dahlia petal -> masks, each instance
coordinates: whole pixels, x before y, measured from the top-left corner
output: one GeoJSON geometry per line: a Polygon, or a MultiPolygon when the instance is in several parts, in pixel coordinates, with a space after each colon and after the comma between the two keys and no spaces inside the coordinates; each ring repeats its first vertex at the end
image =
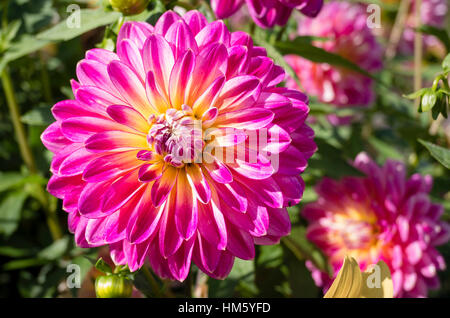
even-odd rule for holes
{"type": "Polygon", "coordinates": [[[192,75],[195,65],[195,57],[193,51],[189,48],[176,62],[170,76],[169,85],[169,97],[172,107],[177,109],[181,109],[181,106],[184,104],[185,100],[186,89],[188,85],[188,82],[192,75]]]}
{"type": "Polygon", "coordinates": [[[84,116],[96,117],[100,116],[95,112],[90,111],[84,108],[82,103],[78,101],[74,100],[65,100],[60,102],[59,102],[54,105],[51,110],[53,115],[58,121],[62,121],[73,117],[84,116]]]}
{"type": "Polygon", "coordinates": [[[103,64],[109,64],[111,61],[119,59],[116,53],[110,51],[105,49],[97,48],[93,48],[95,49],[91,49],[86,52],[86,59],[90,60],[94,60],[103,64]]]}
{"type": "Polygon", "coordinates": [[[220,198],[226,205],[235,210],[243,213],[247,211],[248,201],[246,197],[246,194],[242,187],[236,182],[225,183],[221,183],[217,182],[218,183],[212,183],[217,192],[220,193],[220,198]]]}
{"type": "Polygon", "coordinates": [[[144,84],[138,77],[135,72],[131,69],[125,64],[121,62],[117,61],[112,61],[108,66],[108,72],[112,82],[113,82],[116,89],[119,93],[128,103],[134,107],[146,118],[151,114],[151,108],[147,99],[146,100],[146,96],[144,84]]]}
{"type": "Polygon", "coordinates": [[[139,202],[133,207],[133,212],[128,222],[126,229],[127,240],[133,244],[141,243],[143,242],[153,235],[158,228],[160,220],[164,210],[164,205],[158,208],[154,208],[150,199],[149,200],[150,195],[151,187],[146,187],[145,191],[140,198],[139,202]]]}
{"type": "Polygon", "coordinates": [[[150,71],[153,73],[156,84],[163,96],[167,96],[170,76],[172,70],[175,62],[173,53],[168,42],[161,36],[156,34],[149,36],[145,43],[143,50],[144,68],[147,73],[150,71]]]}
{"type": "Polygon", "coordinates": [[[210,155],[205,155],[206,153],[204,155],[205,162],[203,165],[208,172],[209,172],[209,176],[215,181],[219,183],[229,183],[233,181],[233,176],[231,172],[225,164],[220,161],[216,158],[210,155]]]}
{"type": "Polygon", "coordinates": [[[229,1],[219,0],[212,0],[211,2],[211,6],[214,12],[220,20],[221,19],[227,18],[235,13],[242,5],[244,1],[242,0],[233,0],[229,1]]]}
{"type": "Polygon", "coordinates": [[[152,201],[154,206],[158,207],[165,202],[168,196],[174,185],[178,175],[178,169],[170,166],[169,166],[163,171],[163,175],[155,181],[152,187],[151,196],[152,201]]]}
{"type": "Polygon", "coordinates": [[[219,115],[216,121],[218,127],[232,127],[238,129],[248,129],[250,130],[255,129],[260,129],[266,127],[270,123],[271,123],[274,117],[274,113],[272,111],[261,108],[252,108],[250,109],[240,110],[232,112],[226,112],[219,115]]]}
{"type": "Polygon", "coordinates": [[[107,213],[118,210],[130,199],[136,194],[139,189],[145,186],[138,181],[138,171],[137,169],[127,173],[121,177],[111,184],[109,188],[105,193],[102,200],[101,205],[101,212],[107,213]]]}
{"type": "Polygon", "coordinates": [[[74,186],[78,186],[82,184],[82,182],[79,176],[61,176],[53,175],[49,180],[47,187],[47,191],[56,197],[62,199],[71,192],[74,186]]]}
{"type": "Polygon", "coordinates": [[[164,13],[158,20],[155,26],[155,33],[165,36],[168,31],[172,25],[176,23],[177,21],[181,19],[181,18],[178,14],[171,10],[169,10],[164,13]]]}
{"type": "Polygon", "coordinates": [[[70,118],[66,120],[61,123],[61,130],[65,137],[70,140],[74,142],[82,142],[86,141],[89,137],[97,133],[107,130],[111,131],[112,130],[121,131],[136,132],[131,128],[117,123],[112,120],[94,117],[77,117],[75,118],[70,118]]]}
{"type": "Polygon", "coordinates": [[[93,60],[83,60],[77,64],[76,73],[79,80],[82,85],[90,86],[94,86],[106,89],[110,92],[114,92],[114,87],[108,75],[107,69],[107,65],[97,61],[93,60]]]}
{"type": "Polygon", "coordinates": [[[84,169],[83,176],[83,180],[90,182],[99,182],[109,180],[122,174],[132,169],[136,169],[141,163],[135,159],[138,151],[139,150],[128,150],[130,151],[117,152],[109,153],[95,159],[88,163],[84,169]]]}
{"type": "Polygon", "coordinates": [[[227,230],[229,234],[227,242],[227,250],[235,256],[242,259],[247,260],[253,259],[255,256],[255,252],[253,240],[251,235],[244,231],[228,223],[227,224],[227,230]]]}
{"type": "Polygon", "coordinates": [[[78,209],[81,215],[87,218],[100,218],[109,215],[115,211],[110,211],[106,213],[101,210],[101,202],[104,197],[104,194],[111,185],[113,181],[108,181],[93,183],[87,183],[83,189],[80,195],[78,202],[78,209]]]}
{"type": "Polygon", "coordinates": [[[227,240],[228,236],[226,227],[224,217],[222,213],[217,207],[214,203],[210,205],[204,205],[202,204],[198,205],[198,227],[199,231],[203,238],[204,238],[218,250],[224,250],[227,244],[227,240]]]}
{"type": "Polygon", "coordinates": [[[93,86],[82,86],[76,91],[75,95],[76,99],[82,103],[85,109],[91,112],[94,112],[103,117],[107,117],[106,110],[108,106],[117,104],[121,105],[127,103],[121,99],[117,96],[111,94],[101,88],[93,86]]]}
{"type": "Polygon", "coordinates": [[[45,131],[41,134],[41,140],[45,146],[47,148],[54,153],[58,152],[71,142],[62,134],[61,129],[61,122],[57,121],[47,127],[45,131]]]}
{"type": "Polygon", "coordinates": [[[173,256],[168,257],[168,266],[170,271],[175,279],[179,281],[184,281],[189,273],[190,268],[193,249],[195,241],[195,237],[192,238],[183,243],[173,256]]]}
{"type": "Polygon", "coordinates": [[[199,234],[197,234],[197,242],[194,248],[194,252],[193,259],[194,257],[194,262],[199,263],[203,266],[206,272],[213,272],[217,268],[221,255],[222,251],[218,250],[199,234]]]}
{"type": "Polygon", "coordinates": [[[195,37],[195,39],[200,49],[210,44],[215,43],[222,43],[228,46],[230,41],[230,33],[224,22],[219,20],[220,21],[215,21],[205,26],[195,37]]]}
{"type": "Polygon", "coordinates": [[[91,160],[95,159],[99,155],[88,152],[83,146],[66,157],[59,167],[59,174],[63,176],[70,176],[77,175],[82,173],[91,160]]]}
{"type": "Polygon", "coordinates": [[[165,95],[161,94],[159,89],[155,80],[154,74],[150,70],[147,74],[146,85],[145,83],[146,93],[147,99],[148,99],[153,110],[157,113],[163,113],[170,107],[168,99],[165,95]]]}
{"type": "Polygon", "coordinates": [[[142,82],[146,79],[146,74],[144,68],[142,56],[140,50],[136,44],[132,40],[125,39],[120,42],[119,41],[117,45],[121,47],[116,50],[119,52],[119,57],[121,61],[129,66],[139,77],[142,82]]]}
{"type": "Polygon", "coordinates": [[[165,202],[165,208],[160,222],[159,235],[159,250],[162,256],[166,258],[175,254],[182,244],[184,240],[181,237],[174,229],[176,228],[175,217],[175,212],[172,207],[176,206],[176,195],[170,194],[168,201],[165,202]]]}
{"type": "Polygon", "coordinates": [[[155,180],[161,177],[163,173],[163,171],[164,165],[160,163],[157,163],[153,164],[148,164],[142,165],[140,169],[139,170],[139,181],[144,182],[150,182],[155,180]]]}
{"type": "Polygon", "coordinates": [[[127,240],[123,240],[123,248],[125,256],[127,260],[127,263],[131,271],[137,271],[141,267],[142,267],[145,261],[150,245],[148,241],[138,244],[130,244],[127,240]]]}
{"type": "Polygon", "coordinates": [[[221,112],[224,111],[231,111],[239,109],[244,109],[254,105],[259,96],[260,90],[261,88],[259,80],[256,77],[247,75],[238,76],[231,79],[226,82],[215,104],[215,107],[219,108],[221,112]]]}
{"type": "Polygon", "coordinates": [[[206,204],[210,201],[211,195],[211,190],[209,185],[203,174],[203,173],[200,167],[196,165],[186,166],[187,179],[190,185],[196,196],[202,203],[206,204]]]}
{"type": "MultiPolygon", "coordinates": [[[[193,105],[194,113],[198,115],[202,115],[209,109],[211,109],[209,105],[214,105],[219,93],[223,87],[225,80],[225,76],[221,76],[214,80],[211,84],[195,102],[193,105]]],[[[218,108],[213,107],[216,109],[218,108]]]]}
{"type": "Polygon", "coordinates": [[[147,148],[148,146],[145,136],[137,134],[120,131],[105,131],[93,135],[86,140],[85,144],[85,148],[93,152],[102,152],[110,150],[117,151],[122,150],[126,150],[132,148],[147,148]]]}
{"type": "Polygon", "coordinates": [[[194,36],[188,26],[183,19],[181,19],[176,22],[170,26],[164,38],[171,44],[175,60],[177,60],[184,55],[187,50],[192,50],[196,55],[198,52],[198,48],[194,36]]]}
{"type": "Polygon", "coordinates": [[[107,108],[107,112],[112,119],[121,124],[127,126],[132,127],[136,130],[143,133],[147,134],[150,127],[148,121],[144,118],[140,112],[131,107],[122,105],[112,105],[107,108]]]}
{"type": "Polygon", "coordinates": [[[228,59],[227,73],[226,75],[228,79],[233,77],[247,72],[248,68],[249,60],[248,47],[241,45],[236,45],[229,48],[228,53],[229,54],[228,59]]]}
{"type": "Polygon", "coordinates": [[[184,14],[182,18],[188,24],[189,28],[194,36],[207,25],[208,21],[207,20],[203,14],[196,10],[191,10],[184,14]]]}
{"type": "MultiPolygon", "coordinates": [[[[199,54],[196,58],[196,66],[193,73],[187,90],[189,93],[189,97],[187,100],[187,105],[194,105],[195,101],[211,86],[214,81],[226,74],[227,63],[226,60],[228,54],[225,46],[221,43],[214,43],[201,50],[199,54]],[[204,72],[206,68],[209,72],[204,72]]],[[[202,104],[206,109],[214,105],[206,105],[202,104]]],[[[211,90],[211,94],[215,92],[215,90],[211,90]]]]}
{"type": "Polygon", "coordinates": [[[285,208],[281,209],[277,209],[267,208],[269,221],[268,220],[269,226],[267,232],[270,235],[280,237],[285,236],[290,234],[291,228],[291,224],[288,212],[285,208]]]}
{"type": "MultiPolygon", "coordinates": [[[[126,39],[132,41],[140,49],[142,49],[144,43],[148,36],[154,32],[154,27],[147,23],[132,21],[126,21],[120,29],[117,40],[117,43],[119,43],[126,39]]],[[[122,54],[120,45],[117,46],[118,55],[122,54]]]]}
{"type": "Polygon", "coordinates": [[[198,213],[197,200],[193,191],[189,191],[190,183],[187,178],[185,173],[180,173],[177,179],[176,190],[176,203],[173,207],[175,215],[175,222],[176,228],[179,234],[183,239],[188,240],[194,235],[197,229],[198,219],[198,213]]]}

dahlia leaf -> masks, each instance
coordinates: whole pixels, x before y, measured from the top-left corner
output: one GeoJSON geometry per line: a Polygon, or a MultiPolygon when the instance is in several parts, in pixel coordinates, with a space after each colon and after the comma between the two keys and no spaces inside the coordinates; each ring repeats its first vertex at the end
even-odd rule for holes
{"type": "Polygon", "coordinates": [[[67,41],[85,33],[86,32],[99,27],[115,22],[121,15],[119,12],[106,12],[102,9],[81,9],[78,13],[80,18],[79,25],[75,26],[71,25],[75,22],[70,20],[72,16],[70,16],[65,20],[61,22],[49,29],[37,35],[37,39],[51,41],[67,41]]]}
{"type": "Polygon", "coordinates": [[[418,141],[427,148],[431,155],[437,160],[445,167],[450,170],[450,150],[420,139],[418,141]]]}
{"type": "Polygon", "coordinates": [[[23,191],[18,191],[9,194],[0,204],[0,234],[8,237],[14,233],[18,227],[21,217],[21,213],[24,202],[27,197],[27,193],[23,191]]]}

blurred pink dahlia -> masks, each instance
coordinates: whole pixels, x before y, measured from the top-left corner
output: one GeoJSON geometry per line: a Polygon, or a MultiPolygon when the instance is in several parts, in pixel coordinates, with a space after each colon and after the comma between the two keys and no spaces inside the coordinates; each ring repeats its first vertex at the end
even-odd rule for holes
{"type": "MultiPolygon", "coordinates": [[[[422,25],[430,25],[439,28],[444,28],[448,10],[448,0],[422,0],[420,13],[422,25]]],[[[406,22],[402,40],[399,44],[399,49],[402,54],[412,54],[414,50],[414,42],[416,22],[415,19],[415,1],[412,2],[406,22]]],[[[431,35],[423,35],[424,47],[426,49],[432,47],[441,45],[440,41],[435,37],[431,35]]]]}
{"type": "MultiPolygon", "coordinates": [[[[363,271],[370,265],[382,260],[388,265],[391,271],[394,287],[394,297],[426,297],[428,289],[438,288],[439,282],[437,271],[445,269],[445,261],[435,247],[450,240],[450,225],[440,220],[444,206],[430,202],[429,195],[432,185],[432,177],[415,174],[407,179],[404,164],[390,160],[381,168],[363,152],[355,158],[354,166],[364,173],[367,177],[346,177],[338,182],[325,177],[316,188],[319,197],[318,201],[305,205],[303,215],[310,223],[307,230],[307,238],[317,245],[326,255],[336,275],[341,266],[346,255],[354,257],[363,271]]],[[[315,268],[313,264],[308,262],[307,264],[317,285],[327,290],[333,280],[326,274],[315,268]]]]}
{"type": "Polygon", "coordinates": [[[323,5],[323,0],[211,0],[211,6],[217,17],[221,19],[229,17],[238,11],[241,6],[246,3],[250,14],[257,25],[263,28],[271,28],[277,25],[282,26],[286,24],[293,10],[297,9],[305,15],[311,17],[316,17],[323,5]]]}
{"type": "Polygon", "coordinates": [[[249,34],[241,32],[230,33],[222,21],[208,22],[201,13],[192,10],[181,17],[170,10],[160,18],[154,27],[146,23],[128,22],[121,27],[117,42],[117,53],[99,49],[89,50],[77,67],[78,82],[72,82],[75,99],[59,102],[52,109],[56,122],[49,126],[41,137],[45,146],[55,154],[51,166],[52,176],[48,185],[48,192],[63,200],[63,207],[68,213],[69,229],[74,232],[77,244],[85,248],[109,244],[112,258],[116,264],[126,264],[135,272],[148,259],[152,268],[159,276],[183,281],[188,274],[191,260],[204,272],[215,278],[223,278],[230,272],[235,257],[251,259],[255,256],[254,244],[273,244],[291,231],[286,205],[299,203],[305,185],[299,175],[305,169],[308,159],[316,150],[312,130],[304,123],[308,113],[307,98],[300,92],[276,86],[285,78],[285,72],[270,59],[263,48],[254,46],[249,34]]]}
{"type": "MultiPolygon", "coordinates": [[[[382,49],[366,23],[367,16],[363,7],[346,2],[331,1],[325,5],[319,15],[314,19],[305,18],[299,21],[298,34],[325,38],[329,40],[319,41],[314,41],[314,45],[322,48],[327,51],[337,54],[353,62],[366,71],[371,72],[379,70],[382,65],[382,49]]],[[[368,77],[347,69],[331,66],[325,63],[317,64],[295,55],[287,55],[286,59],[298,76],[302,86],[308,94],[316,96],[321,102],[343,107],[354,106],[368,106],[374,99],[375,95],[372,88],[373,80],[368,77]]],[[[292,78],[289,82],[289,87],[298,87],[292,78]]]]}

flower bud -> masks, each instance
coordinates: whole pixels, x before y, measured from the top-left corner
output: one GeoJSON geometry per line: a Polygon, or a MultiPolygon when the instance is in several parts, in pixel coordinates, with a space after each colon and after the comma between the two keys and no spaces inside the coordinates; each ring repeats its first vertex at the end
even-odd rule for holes
{"type": "Polygon", "coordinates": [[[114,10],[122,12],[125,15],[135,15],[140,13],[144,11],[147,6],[149,2],[149,0],[109,0],[110,3],[114,10]]]}
{"type": "Polygon", "coordinates": [[[131,297],[132,293],[133,284],[132,284],[131,280],[123,276],[117,275],[109,275],[105,276],[100,276],[96,278],[95,285],[95,289],[97,298],[127,298],[131,297]]]}

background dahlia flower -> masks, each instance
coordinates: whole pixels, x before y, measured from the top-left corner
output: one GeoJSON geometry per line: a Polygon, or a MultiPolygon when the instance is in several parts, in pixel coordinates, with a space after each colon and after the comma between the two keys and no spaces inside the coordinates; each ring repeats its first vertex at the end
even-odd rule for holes
{"type": "MultiPolygon", "coordinates": [[[[353,62],[366,71],[371,72],[379,70],[382,65],[382,49],[372,32],[367,25],[367,16],[364,8],[358,5],[345,2],[332,1],[324,5],[320,13],[315,19],[305,18],[299,21],[298,35],[322,37],[329,39],[322,41],[314,41],[314,45],[322,48],[327,51],[337,54],[353,62]]],[[[309,95],[317,96],[320,102],[333,104],[339,107],[358,106],[368,106],[374,99],[374,93],[372,88],[373,80],[359,73],[324,63],[318,64],[295,55],[286,55],[286,60],[298,75],[301,85],[309,95]]],[[[294,80],[289,79],[289,87],[298,87],[294,80]]]]}
{"type": "Polygon", "coordinates": [[[241,6],[246,3],[250,14],[257,25],[264,28],[271,28],[277,25],[282,26],[286,24],[293,10],[297,9],[305,15],[311,17],[315,17],[321,9],[323,4],[323,0],[211,0],[211,6],[217,17],[221,19],[229,17],[238,11],[241,6]]]}
{"type": "Polygon", "coordinates": [[[161,277],[183,281],[189,273],[191,259],[204,272],[215,278],[224,278],[231,269],[235,258],[252,259],[255,255],[254,244],[272,244],[291,231],[286,205],[299,203],[305,185],[299,175],[305,169],[308,159],[316,150],[312,131],[304,122],[308,114],[307,97],[300,92],[276,86],[285,78],[285,71],[266,56],[265,49],[254,46],[251,37],[243,32],[230,33],[222,21],[208,22],[201,13],[192,10],[182,17],[168,10],[154,26],[140,22],[128,22],[123,25],[117,38],[117,53],[99,49],[89,50],[77,67],[78,81],[71,82],[75,99],[58,102],[52,109],[56,121],[47,128],[41,138],[46,147],[55,154],[51,166],[52,176],[48,184],[48,192],[63,200],[63,207],[68,213],[68,225],[80,247],[109,246],[115,264],[127,264],[134,272],[148,259],[152,268],[161,277]]]}
{"type": "MultiPolygon", "coordinates": [[[[421,25],[430,25],[439,28],[444,28],[448,10],[448,0],[422,0],[420,12],[421,20],[421,25]]],[[[399,44],[399,51],[403,54],[408,55],[414,53],[414,41],[415,33],[414,28],[416,27],[415,16],[415,1],[412,1],[408,16],[406,21],[402,39],[399,44]]],[[[435,36],[423,34],[424,48],[426,49],[441,45],[440,41],[435,36]]]]}
{"type": "MultiPolygon", "coordinates": [[[[445,269],[445,262],[435,247],[450,241],[450,225],[440,220],[443,210],[441,205],[430,202],[429,193],[432,186],[432,177],[415,174],[407,179],[405,166],[399,162],[388,160],[384,166],[380,167],[362,152],[355,159],[354,166],[364,173],[367,177],[346,177],[338,182],[325,177],[316,188],[319,198],[317,202],[307,204],[303,210],[303,216],[310,222],[307,232],[307,238],[317,245],[326,254],[336,276],[346,255],[354,257],[363,270],[382,259],[391,269],[395,297],[426,297],[428,289],[438,288],[439,282],[437,271],[445,269]]],[[[317,269],[308,261],[307,266],[311,271],[316,284],[326,290],[331,283],[331,277],[317,269]]]]}

